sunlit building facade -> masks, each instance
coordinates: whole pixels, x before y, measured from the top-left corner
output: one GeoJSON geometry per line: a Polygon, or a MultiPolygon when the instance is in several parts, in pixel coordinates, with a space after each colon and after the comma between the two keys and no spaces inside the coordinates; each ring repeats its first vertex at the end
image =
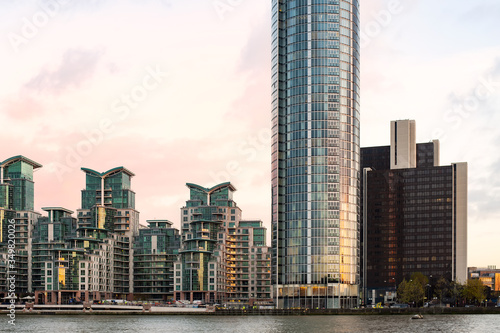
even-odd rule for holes
{"type": "Polygon", "coordinates": [[[500,269],[497,269],[496,265],[492,265],[484,268],[476,267],[468,267],[468,279],[478,279],[487,287],[493,292],[500,292],[500,269]]]}
{"type": "Polygon", "coordinates": [[[226,239],[227,256],[228,296],[228,304],[233,307],[260,306],[266,306],[272,304],[271,267],[271,255],[269,249],[266,245],[266,230],[261,220],[239,220],[241,221],[230,222],[226,239]]]}
{"type": "Polygon", "coordinates": [[[359,4],[357,0],[272,0],[272,214],[273,278],[276,289],[275,297],[279,308],[349,308],[358,306],[359,290],[359,181],[360,177],[359,104],[359,4]]]}

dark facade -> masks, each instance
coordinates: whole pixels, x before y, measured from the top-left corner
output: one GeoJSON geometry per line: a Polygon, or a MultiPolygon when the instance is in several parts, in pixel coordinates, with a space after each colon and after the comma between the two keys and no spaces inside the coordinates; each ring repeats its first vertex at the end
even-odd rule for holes
{"type": "Polygon", "coordinates": [[[466,277],[466,193],[467,165],[463,163],[446,166],[438,166],[438,142],[416,144],[416,167],[390,169],[391,146],[361,148],[361,165],[365,170],[362,184],[363,238],[363,274],[364,288],[370,298],[370,289],[394,290],[404,278],[408,279],[412,273],[419,272],[430,278],[431,282],[442,276],[450,280],[464,281],[466,277]]]}

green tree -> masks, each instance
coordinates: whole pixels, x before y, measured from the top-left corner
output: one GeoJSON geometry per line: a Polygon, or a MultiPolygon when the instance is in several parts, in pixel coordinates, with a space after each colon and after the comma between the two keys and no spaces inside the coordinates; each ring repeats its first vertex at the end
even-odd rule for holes
{"type": "Polygon", "coordinates": [[[420,280],[411,280],[407,282],[405,278],[400,284],[397,291],[398,293],[398,298],[401,303],[414,303],[416,307],[421,301],[422,303],[425,295],[425,285],[423,286],[420,280]]]}
{"type": "Polygon", "coordinates": [[[414,281],[424,287],[429,283],[429,281],[428,277],[424,275],[420,272],[416,272],[412,274],[410,278],[411,281],[414,281]]]}
{"type": "Polygon", "coordinates": [[[469,299],[472,303],[477,302],[480,304],[486,299],[486,292],[485,287],[481,280],[477,279],[468,279],[462,291],[462,296],[466,299],[466,303],[469,299]]]}
{"type": "Polygon", "coordinates": [[[408,286],[408,283],[405,278],[400,284],[397,289],[397,295],[399,302],[404,303],[408,303],[409,301],[408,289],[407,284],[408,286]]]}
{"type": "Polygon", "coordinates": [[[457,281],[452,281],[451,284],[450,294],[452,299],[454,300],[455,304],[456,305],[460,304],[464,304],[463,298],[462,296],[464,288],[464,285],[457,281]]]}
{"type": "Polygon", "coordinates": [[[436,282],[435,291],[436,294],[439,298],[441,304],[443,299],[443,298],[447,297],[449,292],[450,287],[450,283],[447,279],[442,276],[441,276],[437,283],[436,282]]]}

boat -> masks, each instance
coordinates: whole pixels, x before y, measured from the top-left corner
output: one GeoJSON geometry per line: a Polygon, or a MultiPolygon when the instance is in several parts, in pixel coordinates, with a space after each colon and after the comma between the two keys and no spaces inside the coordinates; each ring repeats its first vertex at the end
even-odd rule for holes
{"type": "Polygon", "coordinates": [[[422,314],[416,314],[412,316],[411,319],[422,319],[424,318],[422,314]]]}

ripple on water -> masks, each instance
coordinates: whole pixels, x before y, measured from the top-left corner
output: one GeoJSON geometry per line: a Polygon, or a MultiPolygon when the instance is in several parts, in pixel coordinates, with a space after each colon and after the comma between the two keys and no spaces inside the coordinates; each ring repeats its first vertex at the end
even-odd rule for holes
{"type": "Polygon", "coordinates": [[[426,315],[424,320],[411,320],[409,316],[404,315],[396,316],[378,316],[374,315],[354,316],[191,316],[157,316],[107,316],[103,315],[91,316],[34,316],[17,316],[16,321],[16,327],[9,327],[6,319],[1,331],[15,331],[39,333],[72,332],[182,332],[190,331],[195,332],[220,333],[224,332],[245,333],[284,333],[329,332],[338,333],[391,332],[405,333],[426,332],[453,332],[459,333],[500,331],[498,315],[426,315]]]}

